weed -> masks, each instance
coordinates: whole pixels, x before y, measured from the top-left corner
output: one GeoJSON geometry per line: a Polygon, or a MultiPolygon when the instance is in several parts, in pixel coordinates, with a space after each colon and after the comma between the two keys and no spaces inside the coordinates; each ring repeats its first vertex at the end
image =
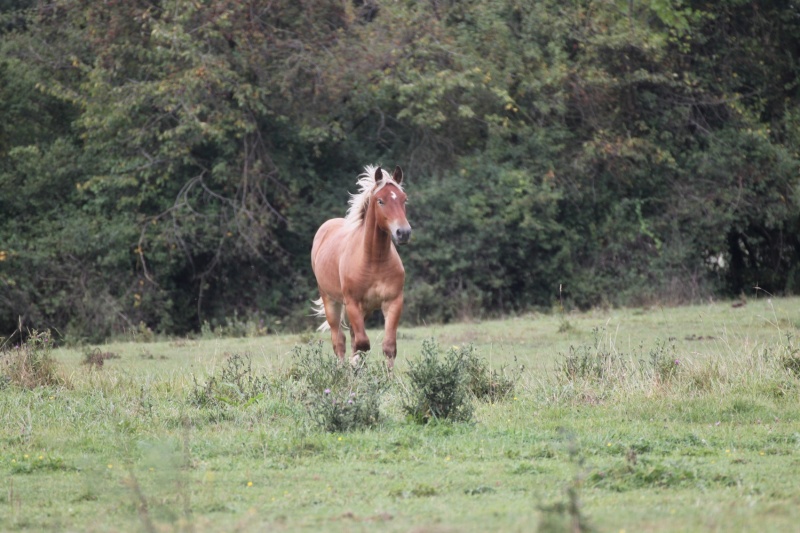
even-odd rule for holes
{"type": "Polygon", "coordinates": [[[228,405],[248,405],[259,399],[269,388],[269,381],[267,377],[256,374],[252,368],[252,361],[249,355],[242,356],[234,353],[225,360],[218,375],[211,375],[204,384],[198,383],[197,378],[193,376],[194,385],[189,394],[189,403],[198,407],[228,405]]]}
{"type": "Polygon", "coordinates": [[[568,355],[564,356],[557,366],[557,375],[562,379],[572,382],[576,380],[584,380],[592,382],[608,383],[617,380],[620,374],[625,375],[630,372],[628,363],[617,353],[608,347],[601,334],[604,330],[595,327],[592,331],[594,339],[593,346],[583,345],[576,347],[570,345],[568,355]]]}
{"type": "Polygon", "coordinates": [[[42,332],[34,330],[29,333],[28,338],[18,346],[0,352],[0,388],[12,384],[29,389],[44,386],[60,385],[65,383],[58,375],[56,362],[52,355],[53,342],[49,330],[42,332]]]}
{"type": "Polygon", "coordinates": [[[419,484],[408,490],[406,490],[397,488],[390,491],[389,496],[396,498],[401,498],[405,499],[410,497],[421,498],[434,496],[438,493],[435,488],[426,484],[419,484]]]}
{"type": "Polygon", "coordinates": [[[787,332],[786,336],[787,340],[784,353],[781,354],[780,361],[781,366],[796,377],[800,377],[800,348],[795,348],[793,342],[793,335],[787,332]]]}
{"type": "Polygon", "coordinates": [[[82,364],[89,366],[90,369],[95,367],[99,369],[103,368],[104,362],[108,359],[119,359],[120,356],[111,352],[102,352],[98,347],[84,352],[84,357],[82,364]]]}
{"type": "Polygon", "coordinates": [[[586,533],[594,530],[581,510],[580,491],[584,481],[584,459],[580,453],[574,436],[569,435],[567,445],[570,462],[575,465],[576,472],[565,490],[565,499],[548,505],[540,505],[539,510],[541,514],[541,518],[537,528],[538,532],[558,532],[569,531],[575,533],[586,533]]]}
{"type": "Polygon", "coordinates": [[[468,376],[467,387],[478,399],[491,402],[496,402],[504,399],[513,393],[515,385],[524,370],[523,365],[517,366],[514,377],[507,377],[506,372],[506,367],[502,367],[499,371],[495,369],[490,369],[486,360],[478,356],[472,344],[470,344],[459,349],[452,349],[462,361],[468,376]]]}
{"type": "Polygon", "coordinates": [[[594,345],[570,346],[568,354],[557,363],[556,372],[558,379],[570,383],[580,380],[608,387],[633,380],[638,375],[643,381],[650,380],[659,383],[670,383],[675,377],[682,364],[676,354],[677,350],[675,344],[657,340],[654,348],[650,349],[647,356],[644,355],[644,346],[640,344],[638,351],[628,356],[615,350],[603,337],[601,328],[593,328],[594,345]]]}
{"type": "Polygon", "coordinates": [[[663,383],[669,382],[675,377],[680,365],[680,361],[676,355],[676,347],[674,343],[668,345],[666,341],[661,341],[657,340],[655,348],[650,350],[648,359],[640,362],[642,369],[646,369],[648,374],[657,381],[663,383]]]}
{"type": "Polygon", "coordinates": [[[416,360],[410,360],[407,374],[410,380],[410,389],[404,409],[416,423],[426,423],[433,419],[457,421],[471,421],[473,409],[470,400],[470,377],[464,351],[452,349],[447,352],[442,360],[439,356],[439,348],[433,339],[427,339],[422,342],[422,356],[416,360]]]}
{"type": "Polygon", "coordinates": [[[594,472],[589,476],[588,481],[592,486],[610,489],[619,492],[647,488],[668,488],[697,486],[703,488],[710,484],[721,486],[730,486],[736,484],[735,478],[725,475],[704,476],[693,466],[683,461],[651,461],[646,459],[635,461],[626,458],[625,462],[618,463],[608,468],[594,472]]]}
{"type": "Polygon", "coordinates": [[[19,460],[15,460],[11,465],[11,474],[30,474],[39,471],[61,471],[72,470],[72,467],[67,466],[62,458],[42,455],[31,458],[26,458],[19,460]]]}
{"type": "Polygon", "coordinates": [[[240,317],[236,310],[233,317],[225,317],[222,321],[211,323],[205,320],[201,326],[201,338],[209,339],[216,338],[250,338],[264,336],[270,331],[275,331],[281,327],[281,319],[271,320],[267,317],[256,314],[246,317],[240,317]]]}
{"type": "Polygon", "coordinates": [[[331,356],[324,351],[322,342],[318,341],[309,343],[305,346],[297,345],[293,348],[291,367],[289,371],[290,378],[303,382],[308,390],[314,392],[321,392],[326,389],[339,389],[346,385],[354,371],[351,368],[343,364],[336,358],[331,356]]]}

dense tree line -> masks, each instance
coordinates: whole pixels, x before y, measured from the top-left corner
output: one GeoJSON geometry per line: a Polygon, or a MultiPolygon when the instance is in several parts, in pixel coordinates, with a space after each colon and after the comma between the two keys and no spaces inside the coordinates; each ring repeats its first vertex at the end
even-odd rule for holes
{"type": "Polygon", "coordinates": [[[1,0],[0,9],[0,334],[13,331],[20,316],[30,327],[55,328],[68,337],[96,340],[140,325],[178,335],[236,316],[262,320],[268,328],[308,328],[308,304],[315,290],[308,257],[314,231],[326,218],[343,215],[358,172],[367,163],[403,166],[409,182],[409,219],[416,231],[412,244],[402,250],[407,269],[406,320],[427,322],[553,306],[556,300],[570,307],[675,303],[762,290],[776,294],[800,292],[800,3],[796,1],[585,0],[561,1],[206,0],[195,2],[169,0],[1,0]]]}

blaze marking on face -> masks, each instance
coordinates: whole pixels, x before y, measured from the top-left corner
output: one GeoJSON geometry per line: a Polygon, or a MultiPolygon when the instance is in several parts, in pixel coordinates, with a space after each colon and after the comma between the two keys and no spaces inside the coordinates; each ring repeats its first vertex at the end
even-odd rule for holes
{"type": "Polygon", "coordinates": [[[391,191],[390,194],[392,198],[393,199],[397,199],[397,196],[395,192],[393,191],[391,191]]]}

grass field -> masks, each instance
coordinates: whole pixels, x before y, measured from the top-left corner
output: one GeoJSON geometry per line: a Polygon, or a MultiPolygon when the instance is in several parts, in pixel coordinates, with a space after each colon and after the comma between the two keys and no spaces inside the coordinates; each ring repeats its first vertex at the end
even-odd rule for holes
{"type": "MultiPolygon", "coordinates": [[[[600,311],[566,315],[532,315],[497,321],[401,329],[395,376],[381,396],[381,423],[371,428],[331,434],[317,427],[302,401],[303,382],[292,375],[293,348],[323,336],[274,335],[259,337],[115,343],[97,347],[96,354],[106,354],[101,366],[85,364],[89,348],[52,350],[65,384],[26,389],[0,381],[0,531],[532,531],[796,531],[800,520],[800,340],[800,299],[754,299],[739,308],[725,302],[689,307],[600,311]],[[432,338],[444,349],[472,344],[494,369],[518,378],[513,393],[493,403],[475,401],[472,422],[418,424],[408,420],[402,407],[408,386],[408,361],[419,357],[423,341],[432,338]],[[269,385],[247,401],[222,401],[203,406],[192,400],[234,354],[250,356],[252,374],[269,385]]],[[[370,331],[373,346],[380,346],[380,331],[370,331]]]]}

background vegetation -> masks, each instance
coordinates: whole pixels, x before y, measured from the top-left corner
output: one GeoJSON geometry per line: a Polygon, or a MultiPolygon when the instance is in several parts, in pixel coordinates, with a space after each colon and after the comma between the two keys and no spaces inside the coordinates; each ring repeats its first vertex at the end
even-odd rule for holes
{"type": "Polygon", "coordinates": [[[416,237],[403,254],[408,274],[406,321],[429,322],[550,307],[561,296],[566,307],[687,302],[713,295],[735,296],[756,286],[776,294],[800,292],[800,66],[800,4],[794,0],[704,2],[685,0],[540,1],[490,0],[404,2],[371,0],[177,1],[0,0],[0,334],[15,331],[20,316],[29,328],[55,329],[66,338],[97,340],[124,331],[179,333],[234,326],[262,331],[308,327],[307,304],[315,289],[307,255],[315,228],[327,218],[342,215],[356,176],[365,163],[401,164],[409,179],[409,215],[416,237]]]}

